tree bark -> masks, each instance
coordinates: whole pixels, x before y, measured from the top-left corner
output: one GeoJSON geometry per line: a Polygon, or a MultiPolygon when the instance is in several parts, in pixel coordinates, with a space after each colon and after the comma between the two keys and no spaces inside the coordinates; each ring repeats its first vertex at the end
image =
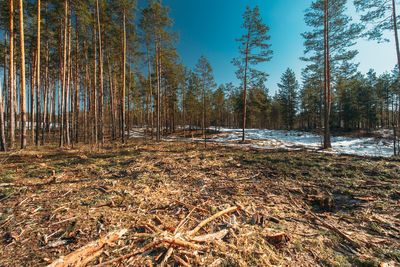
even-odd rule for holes
{"type": "Polygon", "coordinates": [[[38,7],[37,14],[37,70],[36,79],[37,77],[36,88],[36,135],[35,142],[36,146],[39,146],[39,139],[41,123],[41,118],[40,114],[41,110],[41,104],[40,106],[41,99],[40,94],[41,96],[40,77],[40,59],[41,53],[40,55],[41,41],[41,27],[40,29],[41,23],[41,1],[37,0],[37,9],[38,7]]]}
{"type": "Polygon", "coordinates": [[[94,143],[97,144],[98,142],[98,113],[97,108],[98,110],[97,103],[97,44],[96,46],[97,36],[96,23],[94,20],[94,26],[93,24],[94,30],[94,41],[93,39],[94,47],[94,78],[93,97],[93,113],[94,119],[93,123],[94,123],[93,133],[94,143]]]}
{"type": "Polygon", "coordinates": [[[3,93],[2,88],[0,83],[0,151],[6,151],[5,135],[4,122],[4,110],[3,93]]]}
{"type": "Polygon", "coordinates": [[[21,97],[21,106],[20,104],[21,114],[21,149],[25,149],[26,147],[26,92],[25,69],[25,54],[24,33],[23,0],[19,0],[19,9],[20,31],[20,36],[21,70],[21,88],[21,93],[20,91],[21,97]]]}
{"type": "Polygon", "coordinates": [[[99,121],[100,127],[100,134],[99,132],[100,138],[100,142],[103,147],[104,144],[104,113],[103,108],[104,102],[103,98],[104,98],[104,89],[103,68],[103,58],[102,45],[101,32],[101,28],[99,14],[99,5],[98,0],[96,0],[97,14],[98,37],[99,47],[99,55],[100,75],[100,94],[99,111],[100,123],[99,121]]]}
{"type": "Polygon", "coordinates": [[[324,103],[324,133],[324,144],[323,149],[327,149],[331,148],[330,133],[330,126],[329,122],[331,106],[331,99],[330,76],[330,56],[329,33],[329,1],[325,0],[324,13],[324,103]]]}
{"type": "Polygon", "coordinates": [[[70,98],[71,82],[71,8],[69,8],[68,11],[68,17],[67,15],[68,22],[68,26],[66,25],[68,29],[67,56],[67,80],[66,84],[64,112],[65,113],[64,118],[65,116],[65,130],[66,142],[67,146],[71,146],[70,131],[70,114],[71,110],[70,108],[71,102],[72,102],[70,98]]]}
{"type": "Polygon", "coordinates": [[[62,81],[61,92],[59,92],[59,96],[61,96],[61,101],[60,112],[61,116],[60,121],[60,146],[64,146],[64,119],[65,114],[64,110],[66,105],[65,90],[66,92],[66,80],[67,58],[67,36],[68,14],[68,0],[65,0],[64,24],[64,28],[63,49],[63,60],[62,77],[62,81]]]}
{"type": "Polygon", "coordinates": [[[125,21],[126,17],[125,10],[125,6],[123,9],[123,59],[122,63],[123,73],[122,81],[123,85],[122,88],[121,107],[121,125],[122,143],[125,143],[125,103],[126,83],[126,28],[125,21]]]}
{"type": "MultiPolygon", "coordinates": [[[[393,24],[393,28],[395,36],[396,51],[397,59],[397,66],[399,70],[399,76],[400,74],[400,47],[398,33],[397,19],[396,12],[395,0],[392,0],[392,6],[393,24]]],[[[397,137],[396,130],[394,129],[396,126],[394,120],[392,123],[394,131],[394,155],[396,155],[400,154],[400,151],[397,151],[397,147],[396,143],[397,141],[397,137]]],[[[398,117],[398,122],[400,122],[400,111],[398,117]]],[[[399,104],[400,106],[400,101],[399,104]]]]}
{"type": "Polygon", "coordinates": [[[248,66],[248,62],[249,50],[249,46],[251,35],[251,28],[250,26],[248,33],[246,45],[245,60],[245,67],[244,86],[244,101],[243,120],[242,138],[242,142],[246,141],[245,140],[246,119],[247,115],[247,86],[248,66]]]}
{"type": "Polygon", "coordinates": [[[15,117],[14,100],[15,90],[14,65],[14,14],[13,1],[15,0],[10,0],[10,63],[9,70],[10,68],[9,74],[10,78],[9,85],[9,98],[10,106],[9,104],[10,112],[9,130],[10,134],[10,147],[12,150],[15,146],[15,117]]]}

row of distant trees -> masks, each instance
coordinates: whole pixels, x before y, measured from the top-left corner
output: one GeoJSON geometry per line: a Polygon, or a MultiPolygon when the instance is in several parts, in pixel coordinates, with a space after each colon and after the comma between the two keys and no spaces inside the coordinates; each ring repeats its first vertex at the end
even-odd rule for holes
{"type": "MultiPolygon", "coordinates": [[[[377,77],[372,70],[365,75],[359,73],[353,61],[358,51],[350,49],[360,37],[383,41],[384,31],[392,31],[398,44],[395,1],[379,0],[357,0],[353,2],[361,14],[363,25],[355,23],[345,13],[347,0],[315,0],[305,14],[305,21],[314,30],[303,34],[305,47],[304,60],[308,66],[303,70],[301,86],[290,68],[283,74],[276,95],[272,96],[265,85],[267,75],[257,65],[273,58],[268,27],[262,20],[258,7],[246,9],[243,15],[242,34],[237,40],[239,44],[238,56],[231,61],[237,68],[236,75],[241,82],[239,86],[231,84],[215,85],[211,64],[203,55],[193,69],[186,68],[177,52],[177,34],[173,32],[169,9],[158,0],[149,0],[138,10],[134,0],[4,0],[0,4],[0,66],[3,77],[0,90],[0,150],[13,149],[19,144],[23,149],[28,144],[39,146],[57,140],[60,146],[71,145],[81,142],[103,145],[106,140],[120,140],[125,143],[133,126],[144,126],[157,141],[164,134],[175,132],[178,126],[189,125],[191,129],[202,127],[204,137],[208,126],[243,127],[243,141],[246,127],[286,129],[320,129],[324,131],[324,147],[330,148],[330,128],[352,129],[386,127],[396,130],[399,124],[399,104],[398,70],[377,77]]],[[[398,45],[395,55],[400,55],[398,45]]]]}

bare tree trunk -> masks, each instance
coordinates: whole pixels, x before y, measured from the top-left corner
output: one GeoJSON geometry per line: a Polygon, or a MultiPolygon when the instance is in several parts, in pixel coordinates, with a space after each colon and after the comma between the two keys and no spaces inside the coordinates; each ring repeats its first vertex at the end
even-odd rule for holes
{"type": "Polygon", "coordinates": [[[122,87],[121,108],[121,125],[122,143],[125,143],[125,103],[126,83],[126,28],[125,21],[126,17],[125,10],[125,6],[123,9],[123,59],[122,63],[123,73],[122,81],[123,85],[122,87]]]}
{"type": "Polygon", "coordinates": [[[10,108],[10,121],[9,125],[10,139],[10,147],[12,150],[15,146],[15,115],[14,100],[15,90],[14,65],[14,17],[13,0],[10,0],[10,63],[9,70],[10,68],[9,74],[10,78],[9,85],[10,92],[9,90],[10,108]]]}
{"type": "Polygon", "coordinates": [[[109,54],[108,56],[108,74],[109,78],[110,96],[110,109],[111,115],[110,113],[111,125],[111,136],[112,140],[115,140],[116,136],[115,129],[116,129],[115,124],[115,102],[114,89],[112,80],[113,80],[111,69],[112,68],[111,63],[111,58],[109,54]]]}
{"type": "Polygon", "coordinates": [[[154,118],[153,105],[153,94],[152,81],[151,74],[152,76],[151,69],[150,54],[149,43],[147,43],[147,50],[148,68],[149,82],[149,86],[150,102],[149,100],[150,106],[150,114],[151,118],[150,122],[151,128],[151,138],[153,139],[154,118]]]}
{"type": "Polygon", "coordinates": [[[20,91],[21,97],[21,104],[20,108],[21,122],[21,149],[25,149],[26,147],[26,92],[25,69],[25,53],[24,34],[23,1],[24,0],[20,0],[19,3],[19,9],[20,31],[20,35],[21,69],[21,93],[20,91]]]}
{"type": "Polygon", "coordinates": [[[34,51],[33,54],[33,67],[31,67],[31,78],[30,95],[31,103],[30,107],[31,119],[31,129],[30,127],[31,133],[31,142],[33,146],[35,139],[35,130],[34,132],[35,125],[34,127],[35,121],[35,117],[34,115],[35,111],[34,106],[35,108],[35,96],[36,80],[37,70],[36,72],[37,64],[37,55],[34,51]]]}
{"type": "Polygon", "coordinates": [[[98,33],[99,49],[100,79],[100,101],[99,105],[100,111],[99,117],[100,115],[100,140],[102,147],[104,144],[104,113],[103,109],[104,103],[104,89],[103,68],[103,58],[102,45],[101,32],[101,28],[99,14],[99,7],[98,0],[96,0],[97,10],[97,19],[98,33]]]}
{"type": "Polygon", "coordinates": [[[94,30],[94,34],[93,38],[94,38],[93,42],[94,46],[94,78],[93,97],[93,111],[94,119],[93,124],[94,122],[94,129],[93,127],[94,133],[93,132],[94,143],[97,144],[98,142],[98,115],[97,108],[98,110],[97,103],[97,44],[96,46],[97,36],[96,23],[94,20],[94,24],[93,26],[94,30]]]}
{"type": "MultiPolygon", "coordinates": [[[[393,24],[393,28],[395,36],[396,49],[397,61],[397,66],[399,69],[399,76],[400,74],[400,47],[398,33],[397,18],[396,13],[395,0],[392,0],[392,10],[393,20],[392,18],[393,24]]],[[[397,136],[395,128],[396,127],[394,122],[393,120],[392,126],[393,124],[394,134],[394,155],[396,155],[400,154],[400,151],[397,151],[397,147],[396,143],[397,139],[397,136]]],[[[400,111],[399,114],[398,121],[400,121],[400,111]]]]}
{"type": "Polygon", "coordinates": [[[129,140],[130,136],[130,101],[131,95],[132,81],[132,77],[131,60],[131,52],[129,52],[128,61],[128,71],[129,75],[128,92],[127,99],[128,103],[127,103],[128,105],[126,123],[127,121],[127,135],[126,139],[129,140]]]}
{"type": "MultiPolygon", "coordinates": [[[[45,76],[44,97],[44,105],[43,120],[42,135],[41,144],[44,145],[45,141],[45,130],[50,127],[49,124],[49,120],[50,120],[48,115],[50,110],[51,103],[50,98],[49,82],[48,71],[49,47],[48,38],[46,38],[46,43],[45,48],[46,46],[45,65],[45,76]],[[48,108],[48,106],[50,102],[50,106],[48,108]]],[[[47,1],[46,3],[46,15],[47,13],[47,1]]],[[[46,33],[47,31],[47,25],[46,27],[46,33]]]]}
{"type": "Polygon", "coordinates": [[[68,13],[67,20],[68,18],[68,25],[65,26],[68,28],[67,55],[67,65],[66,63],[67,70],[66,68],[67,74],[67,80],[65,88],[66,88],[65,93],[64,118],[65,116],[65,133],[67,146],[71,146],[70,133],[70,121],[69,123],[70,107],[71,102],[70,99],[70,95],[71,73],[71,8],[69,8],[68,13]]]}
{"type": "MultiPolygon", "coordinates": [[[[204,141],[204,145],[206,148],[206,119],[205,102],[205,75],[203,75],[203,79],[202,94],[202,129],[204,141]]],[[[243,137],[244,139],[244,135],[243,133],[243,137]]]]}
{"type": "Polygon", "coordinates": [[[40,27],[41,17],[41,1],[37,0],[37,9],[38,7],[37,14],[37,70],[36,79],[37,77],[36,88],[36,135],[35,142],[36,146],[39,146],[39,139],[41,123],[41,115],[40,117],[41,107],[40,103],[41,101],[41,93],[40,95],[41,90],[40,83],[40,59],[41,53],[40,55],[41,41],[41,31],[40,27]]]}
{"type": "Polygon", "coordinates": [[[5,135],[4,122],[4,107],[3,96],[3,92],[1,86],[1,82],[0,84],[0,151],[6,151],[5,135]]]}
{"type": "Polygon", "coordinates": [[[85,60],[85,87],[86,85],[85,92],[85,108],[84,125],[85,125],[84,129],[85,143],[88,143],[89,137],[89,132],[88,132],[90,128],[89,120],[90,116],[89,112],[90,96],[90,89],[91,87],[90,82],[88,65],[89,65],[88,55],[88,51],[85,40],[84,42],[85,60]]]}
{"type": "Polygon", "coordinates": [[[61,97],[61,103],[60,112],[61,116],[60,121],[60,146],[64,146],[64,122],[65,112],[64,112],[66,104],[67,99],[65,98],[66,84],[67,59],[67,38],[68,16],[68,0],[65,0],[64,24],[63,57],[62,81],[62,89],[60,93],[59,94],[61,97]]]}
{"type": "Polygon", "coordinates": [[[246,118],[247,116],[247,79],[248,73],[247,75],[248,69],[248,64],[249,50],[249,46],[251,35],[250,37],[251,29],[250,27],[248,31],[246,46],[245,59],[245,65],[244,84],[244,101],[243,120],[242,138],[242,142],[246,141],[245,140],[246,118]]]}
{"type": "Polygon", "coordinates": [[[75,127],[74,125],[75,131],[75,142],[78,143],[79,141],[79,123],[80,103],[80,88],[79,67],[79,44],[78,25],[78,21],[76,17],[75,29],[76,35],[76,45],[75,58],[76,62],[75,69],[75,95],[74,114],[75,127]]]}
{"type": "Polygon", "coordinates": [[[324,98],[325,102],[324,109],[325,110],[324,115],[324,149],[331,148],[330,133],[330,125],[329,121],[331,108],[331,98],[330,75],[330,58],[329,35],[329,1],[325,0],[325,5],[324,10],[325,14],[324,19],[324,84],[324,98]]]}

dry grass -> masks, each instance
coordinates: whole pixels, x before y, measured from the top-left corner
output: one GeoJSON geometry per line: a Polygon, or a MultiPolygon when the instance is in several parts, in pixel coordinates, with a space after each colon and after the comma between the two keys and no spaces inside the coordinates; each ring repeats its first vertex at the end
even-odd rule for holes
{"type": "Polygon", "coordinates": [[[303,151],[271,151],[242,148],[222,147],[214,144],[205,149],[200,145],[185,143],[156,143],[136,141],[126,146],[115,145],[96,152],[87,147],[65,150],[46,147],[39,150],[0,155],[0,266],[44,265],[116,230],[125,228],[129,231],[113,245],[106,245],[102,253],[92,260],[89,265],[110,261],[136,251],[141,252],[113,263],[134,266],[166,264],[173,266],[188,264],[196,266],[257,266],[278,265],[282,266],[355,265],[373,266],[385,262],[400,262],[400,183],[400,163],[394,159],[366,158],[322,154],[303,151]],[[221,240],[215,239],[201,244],[193,242],[188,238],[188,232],[193,229],[203,220],[222,210],[238,205],[240,210],[220,217],[204,226],[196,235],[200,236],[225,230],[229,232],[221,240]],[[311,212],[359,244],[359,249],[313,218],[311,212]],[[181,246],[175,243],[161,242],[144,251],[142,249],[153,242],[173,237],[201,247],[181,246]],[[273,235],[285,233],[283,240],[273,239],[273,235]]]}

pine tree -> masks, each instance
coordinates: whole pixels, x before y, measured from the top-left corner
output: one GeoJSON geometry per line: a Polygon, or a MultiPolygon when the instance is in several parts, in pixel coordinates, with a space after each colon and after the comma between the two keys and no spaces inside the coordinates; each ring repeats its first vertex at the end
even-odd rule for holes
{"type": "Polygon", "coordinates": [[[279,90],[278,94],[279,96],[280,103],[282,107],[283,119],[285,124],[288,129],[293,130],[297,110],[297,106],[298,102],[297,92],[299,85],[296,79],[295,74],[289,67],[281,77],[281,83],[278,84],[279,90]]]}
{"type": "Polygon", "coordinates": [[[26,91],[25,68],[25,54],[24,31],[24,23],[23,0],[19,0],[19,11],[20,33],[20,42],[21,64],[21,93],[20,91],[21,97],[20,110],[21,122],[21,149],[25,149],[26,147],[26,91]]]}
{"type": "Polygon", "coordinates": [[[206,112],[207,114],[206,107],[206,92],[216,86],[215,85],[215,84],[211,65],[204,55],[202,55],[198,61],[195,68],[195,72],[198,76],[200,79],[202,95],[201,99],[202,103],[202,130],[204,141],[205,147],[206,145],[206,133],[207,129],[206,112]]]}
{"type": "Polygon", "coordinates": [[[312,3],[311,8],[306,11],[305,17],[305,21],[307,25],[316,29],[312,32],[302,33],[305,40],[305,54],[313,54],[308,58],[303,58],[304,60],[313,62],[314,68],[317,73],[322,71],[321,67],[323,62],[324,100],[324,148],[331,148],[330,135],[330,119],[332,99],[332,73],[340,62],[344,61],[350,61],[356,56],[358,52],[354,50],[347,49],[355,44],[354,40],[358,37],[362,29],[360,25],[351,23],[351,18],[345,14],[347,0],[317,0],[312,3]]]}
{"type": "Polygon", "coordinates": [[[244,104],[243,109],[243,124],[242,141],[245,141],[246,115],[247,99],[248,73],[252,66],[264,62],[270,61],[272,57],[271,45],[267,43],[270,39],[270,36],[268,35],[269,29],[263,22],[257,6],[253,9],[248,6],[243,16],[244,21],[242,27],[246,31],[244,35],[237,40],[240,44],[239,49],[240,57],[233,60],[233,64],[237,66],[239,69],[238,77],[243,80],[243,100],[244,104]]]}
{"type": "MultiPolygon", "coordinates": [[[[395,0],[354,0],[354,4],[357,10],[362,13],[361,17],[361,21],[369,26],[364,34],[369,40],[375,40],[379,42],[388,41],[384,36],[384,31],[392,31],[394,34],[397,63],[398,73],[400,73],[400,46],[398,32],[398,18],[396,10],[396,5],[395,0]]],[[[400,121],[400,111],[396,120],[397,124],[393,119],[392,126],[395,133],[397,132],[395,128],[399,127],[400,121]]],[[[400,151],[397,151],[395,143],[394,145],[394,154],[400,154],[400,151]]],[[[396,133],[394,137],[394,142],[396,142],[397,136],[396,133]]],[[[400,96],[399,101],[398,105],[400,105],[400,96]]]]}

